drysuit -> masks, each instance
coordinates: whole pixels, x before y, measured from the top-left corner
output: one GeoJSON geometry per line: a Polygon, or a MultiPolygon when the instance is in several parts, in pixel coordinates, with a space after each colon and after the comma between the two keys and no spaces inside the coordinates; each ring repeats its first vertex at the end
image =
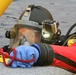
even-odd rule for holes
{"type": "MultiPolygon", "coordinates": [[[[76,73],[76,46],[69,46],[71,47],[64,46],[52,45],[41,43],[36,43],[38,44],[34,44],[30,46],[22,45],[17,47],[16,50],[16,58],[18,58],[22,60],[32,60],[30,59],[34,58],[36,59],[32,62],[24,63],[26,62],[21,62],[14,60],[14,62],[10,65],[13,67],[21,67],[25,68],[26,67],[27,68],[33,66],[56,66],[67,70],[71,72],[76,73]]],[[[13,56],[15,54],[12,52],[11,51],[10,56],[13,56]]],[[[11,59],[10,59],[8,63],[10,63],[11,59]]]]}

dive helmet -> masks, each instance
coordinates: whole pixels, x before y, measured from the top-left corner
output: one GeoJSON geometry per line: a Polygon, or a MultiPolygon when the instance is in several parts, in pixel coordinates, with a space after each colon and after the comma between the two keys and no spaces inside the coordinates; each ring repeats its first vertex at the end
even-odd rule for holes
{"type": "MultiPolygon", "coordinates": [[[[11,29],[10,31],[6,31],[5,36],[8,38],[10,38],[10,47],[17,47],[19,45],[24,44],[25,41],[27,41],[25,40],[30,41],[26,39],[28,39],[25,34],[25,37],[24,35],[20,35],[19,33],[19,29],[22,28],[29,28],[35,30],[39,32],[40,35],[42,27],[42,22],[47,19],[53,20],[53,18],[50,12],[45,8],[41,6],[29,5],[23,12],[20,16],[17,24],[12,28],[11,29]],[[17,37],[22,37],[20,39],[17,37]],[[23,42],[21,41],[23,40],[23,42]],[[24,38],[24,41],[23,39],[24,38]]],[[[34,43],[36,43],[35,41],[34,43]]]]}

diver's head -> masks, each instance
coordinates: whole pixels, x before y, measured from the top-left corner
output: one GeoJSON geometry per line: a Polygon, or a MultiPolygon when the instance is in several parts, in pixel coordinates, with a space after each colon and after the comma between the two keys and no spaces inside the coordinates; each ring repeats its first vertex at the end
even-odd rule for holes
{"type": "Polygon", "coordinates": [[[10,46],[15,47],[13,46],[12,45],[15,45],[16,47],[15,43],[17,43],[17,46],[22,44],[24,44],[25,40],[27,40],[30,44],[37,43],[41,41],[41,37],[40,34],[41,36],[42,22],[47,19],[53,20],[53,18],[50,12],[45,8],[41,6],[29,5],[23,12],[20,16],[18,22],[14,27],[14,29],[16,33],[14,38],[12,39],[11,37],[11,40],[14,40],[12,41],[10,41],[10,45],[11,43],[13,44],[10,46]],[[23,42],[23,37],[25,39],[23,42]]]}

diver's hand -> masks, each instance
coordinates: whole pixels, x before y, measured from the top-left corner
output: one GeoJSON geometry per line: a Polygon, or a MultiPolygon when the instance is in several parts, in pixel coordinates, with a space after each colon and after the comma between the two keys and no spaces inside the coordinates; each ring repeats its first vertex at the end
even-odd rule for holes
{"type": "MultiPolygon", "coordinates": [[[[33,62],[26,63],[17,61],[15,59],[11,65],[11,67],[17,68],[16,67],[29,68],[36,62],[39,56],[39,53],[37,49],[31,46],[20,45],[22,46],[18,46],[16,49],[16,58],[18,58],[22,60],[30,60],[34,57],[35,57],[35,61],[33,62]]],[[[10,54],[10,56],[13,56],[14,55],[12,51],[10,54]]],[[[12,62],[11,61],[11,59],[9,59],[8,63],[12,62]]]]}

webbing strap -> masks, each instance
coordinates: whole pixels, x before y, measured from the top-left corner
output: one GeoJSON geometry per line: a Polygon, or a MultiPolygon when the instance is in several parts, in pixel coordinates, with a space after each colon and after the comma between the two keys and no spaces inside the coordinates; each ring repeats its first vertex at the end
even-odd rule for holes
{"type": "Polygon", "coordinates": [[[55,58],[62,61],[67,64],[76,68],[76,62],[73,61],[61,55],[55,53],[55,58]]]}
{"type": "MultiPolygon", "coordinates": [[[[55,53],[55,58],[69,65],[74,67],[75,69],[76,67],[76,62],[73,61],[59,54],[55,53]]],[[[74,72],[70,70],[67,70],[74,73],[76,73],[76,72],[74,72]]]]}

